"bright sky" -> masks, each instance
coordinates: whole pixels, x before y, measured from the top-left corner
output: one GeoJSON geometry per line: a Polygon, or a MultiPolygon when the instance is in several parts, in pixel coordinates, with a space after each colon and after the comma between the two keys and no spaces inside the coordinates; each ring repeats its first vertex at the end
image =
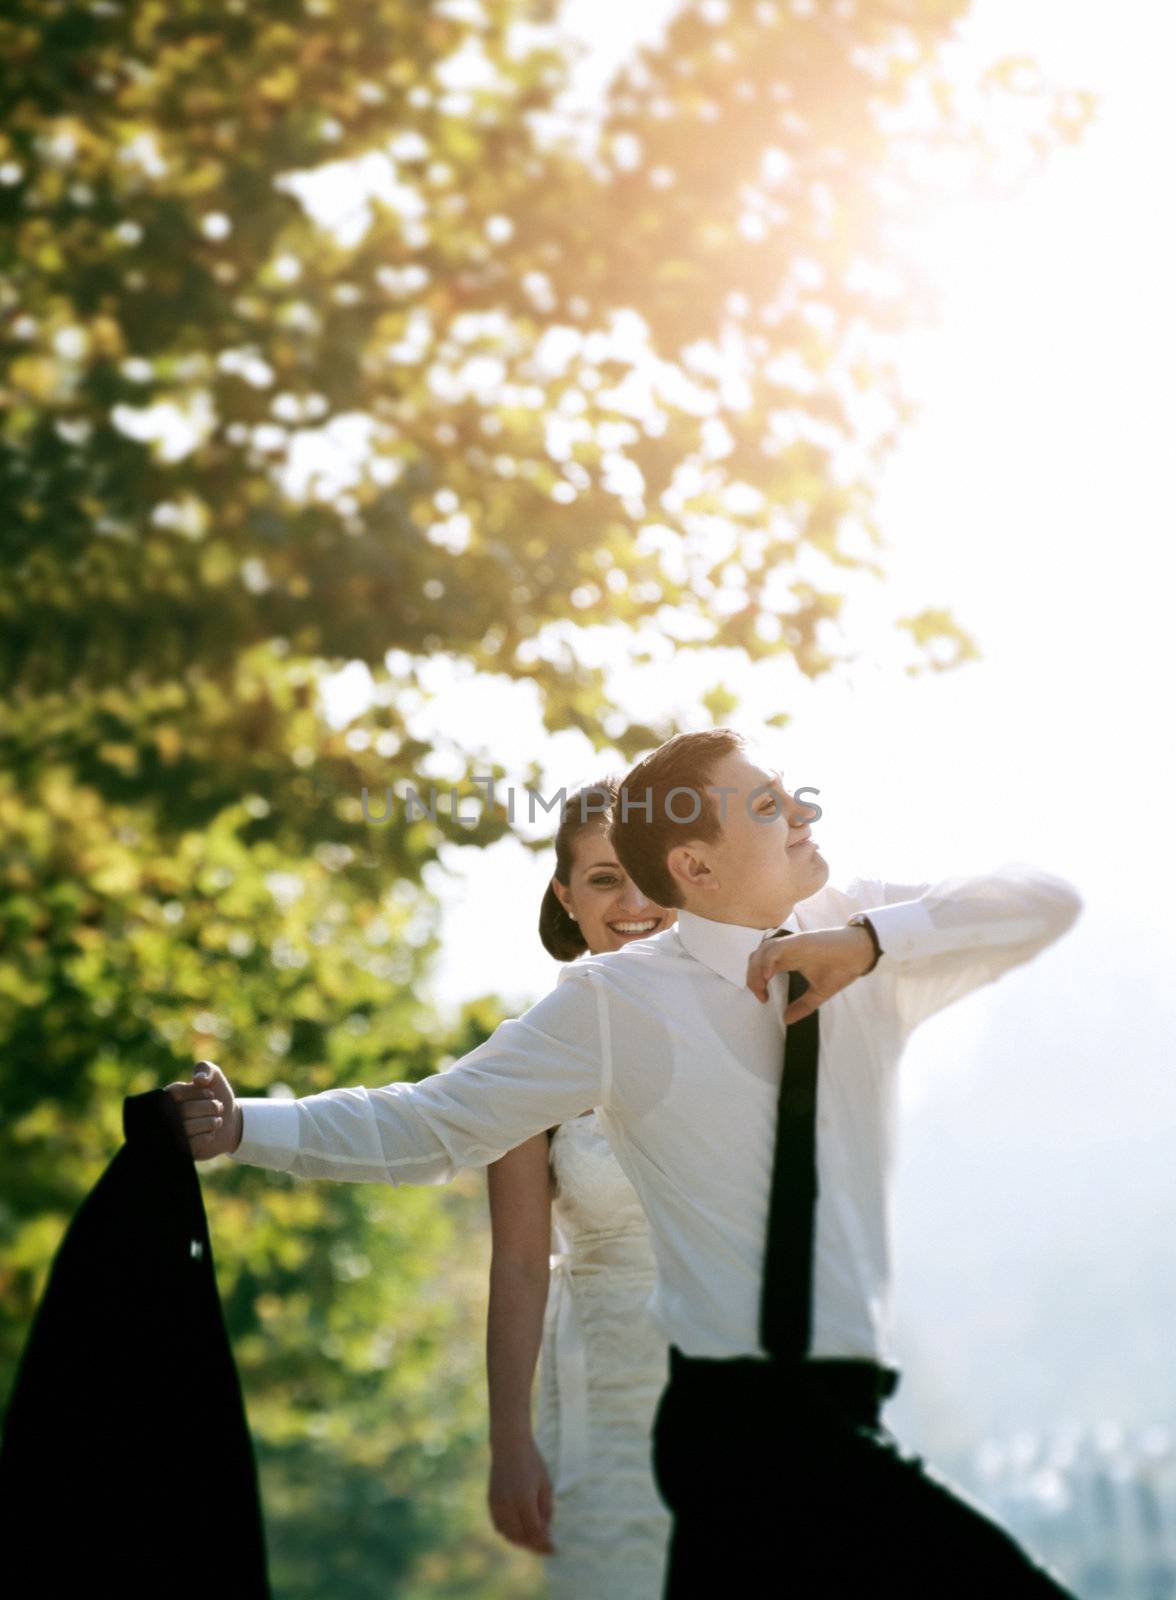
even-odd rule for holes
{"type": "MultiPolygon", "coordinates": [[[[812,685],[782,664],[718,671],[689,660],[655,685],[633,681],[630,704],[677,705],[687,725],[706,726],[691,701],[719,676],[749,698],[741,726],[782,709],[794,720],[773,742],[787,779],[818,786],[825,815],[816,829],[836,880],[860,870],[929,879],[1020,858],[1066,875],[1084,894],[1087,910],[1073,934],[1035,963],[925,1025],[904,1061],[905,1143],[899,1200],[901,1339],[909,1363],[907,1390],[891,1407],[902,1428],[931,1446],[948,1442],[944,1415],[995,1428],[1063,1415],[1176,1416],[1169,1352],[1176,1321],[1173,1249],[1170,1155],[1176,1130],[1173,884],[1170,593],[1173,516],[1170,479],[1176,242],[1168,199],[1176,123],[1169,82],[1176,21],[1151,2],[978,0],[965,44],[974,61],[1027,50],[1057,79],[1094,88],[1104,103],[1081,147],[1056,155],[1015,201],[964,204],[927,222],[925,245],[943,295],[940,325],[907,341],[907,371],[924,407],[887,474],[881,510],[890,545],[887,613],[946,603],[979,639],[985,659],[954,673],[911,681],[886,657],[892,642],[868,614],[853,621],[857,666],[812,685]]],[[[542,952],[534,928],[549,865],[508,840],[491,851],[452,850],[456,879],[435,879],[449,907],[435,993],[445,1002],[494,989],[527,1004],[552,985],[557,968],[542,952]]],[[[538,747],[551,749],[551,770],[570,785],[606,767],[575,734],[544,744],[521,691],[463,683],[441,709],[448,733],[497,727],[494,750],[517,771],[538,747]]],[[[574,2],[569,15],[604,48],[632,35],[635,7],[574,2]]]]}

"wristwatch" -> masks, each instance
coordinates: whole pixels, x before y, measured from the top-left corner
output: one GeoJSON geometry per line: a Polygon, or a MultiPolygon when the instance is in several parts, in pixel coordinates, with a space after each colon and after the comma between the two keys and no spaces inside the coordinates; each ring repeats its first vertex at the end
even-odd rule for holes
{"type": "Polygon", "coordinates": [[[875,928],[867,914],[859,912],[847,919],[847,926],[860,926],[865,928],[869,935],[874,948],[874,959],[863,975],[871,973],[876,967],[882,951],[875,928]]]}

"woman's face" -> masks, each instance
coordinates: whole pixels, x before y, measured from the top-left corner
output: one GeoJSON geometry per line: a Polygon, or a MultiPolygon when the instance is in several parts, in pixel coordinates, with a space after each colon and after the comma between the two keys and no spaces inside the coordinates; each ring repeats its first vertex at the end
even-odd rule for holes
{"type": "Polygon", "coordinates": [[[582,828],[575,838],[569,884],[565,886],[553,877],[551,886],[563,905],[575,918],[591,953],[616,950],[632,941],[648,937],[675,923],[677,910],[656,905],[642,893],[620,865],[603,826],[582,828]]]}

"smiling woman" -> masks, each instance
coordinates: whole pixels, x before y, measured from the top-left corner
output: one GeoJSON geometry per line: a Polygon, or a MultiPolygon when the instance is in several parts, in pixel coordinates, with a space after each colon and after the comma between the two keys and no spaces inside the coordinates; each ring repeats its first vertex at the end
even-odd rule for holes
{"type": "Polygon", "coordinates": [[[595,951],[618,949],[625,943],[660,931],[674,920],[674,913],[654,903],[637,888],[620,864],[607,835],[605,808],[617,803],[616,782],[607,779],[583,789],[568,798],[555,842],[556,865],[541,908],[540,935],[550,954],[563,961],[590,948],[595,951]]]}
{"type": "MultiPolygon", "coordinates": [[[[644,1600],[661,1592],[670,1521],[652,1478],[652,1418],[666,1375],[668,1351],[647,1310],[656,1270],[642,1207],[590,1108],[572,1121],[530,1139],[487,1168],[493,1244],[487,1335],[491,1462],[488,1502],[494,1525],[507,1540],[545,1556],[551,1600],[644,1600]],[[540,1368],[537,1420],[532,1430],[531,1395],[537,1360],[540,1368]]],[[[609,810],[618,796],[616,782],[606,779],[566,797],[555,842],[556,868],[543,896],[539,934],[549,953],[565,963],[586,952],[612,951],[671,928],[677,913],[649,900],[628,877],[607,837],[609,810]]]]}

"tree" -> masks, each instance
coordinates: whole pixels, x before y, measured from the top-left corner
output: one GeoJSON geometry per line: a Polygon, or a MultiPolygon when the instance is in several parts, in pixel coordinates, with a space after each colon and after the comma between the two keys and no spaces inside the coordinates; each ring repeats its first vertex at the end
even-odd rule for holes
{"type": "MultiPolygon", "coordinates": [[[[511,826],[499,806],[467,822],[392,807],[376,827],[361,798],[414,780],[430,745],[415,732],[420,661],[439,653],[538,688],[545,720],[630,756],[672,730],[631,724],[602,673],[577,663],[575,629],[612,623],[636,653],[654,636],[792,658],[812,676],[838,659],[829,628],[849,574],[883,573],[870,499],[878,466],[904,410],[886,349],[915,306],[913,280],[886,227],[920,196],[919,152],[977,149],[977,131],[950,98],[938,60],[965,0],[696,4],[616,82],[590,139],[558,107],[568,65],[543,5],[514,0],[145,0],[136,6],[14,0],[0,20],[3,428],[0,437],[0,748],[0,885],[4,1206],[0,1370],[8,1378],[67,1216],[118,1145],[120,1098],[186,1074],[194,1057],[223,1054],[246,1093],[418,1076],[486,1037],[500,1016],[491,1000],[471,1005],[449,1038],[414,993],[435,945],[435,912],[420,875],[446,839],[487,845],[511,826]],[[341,185],[352,162],[369,185],[370,227],[349,240],[320,229],[298,197],[299,174],[341,185]],[[324,669],[362,660],[377,679],[373,706],[347,731],[326,724],[316,692],[324,669]],[[798,575],[803,550],[825,559],[832,589],[798,575]]],[[[431,1592],[473,1594],[524,1580],[486,1533],[446,1556],[443,1533],[473,1516],[468,1459],[479,1433],[480,1342],[456,1243],[479,1197],[311,1186],[234,1168],[206,1185],[221,1285],[258,1439],[280,1592],[367,1596],[424,1559],[431,1592]]],[[[1041,141],[1074,136],[1088,108],[1030,85],[1041,141]]],[[[932,606],[908,624],[918,644],[973,648],[955,621],[932,606]]],[[[456,751],[465,772],[505,772],[483,751],[456,751]]]]}

